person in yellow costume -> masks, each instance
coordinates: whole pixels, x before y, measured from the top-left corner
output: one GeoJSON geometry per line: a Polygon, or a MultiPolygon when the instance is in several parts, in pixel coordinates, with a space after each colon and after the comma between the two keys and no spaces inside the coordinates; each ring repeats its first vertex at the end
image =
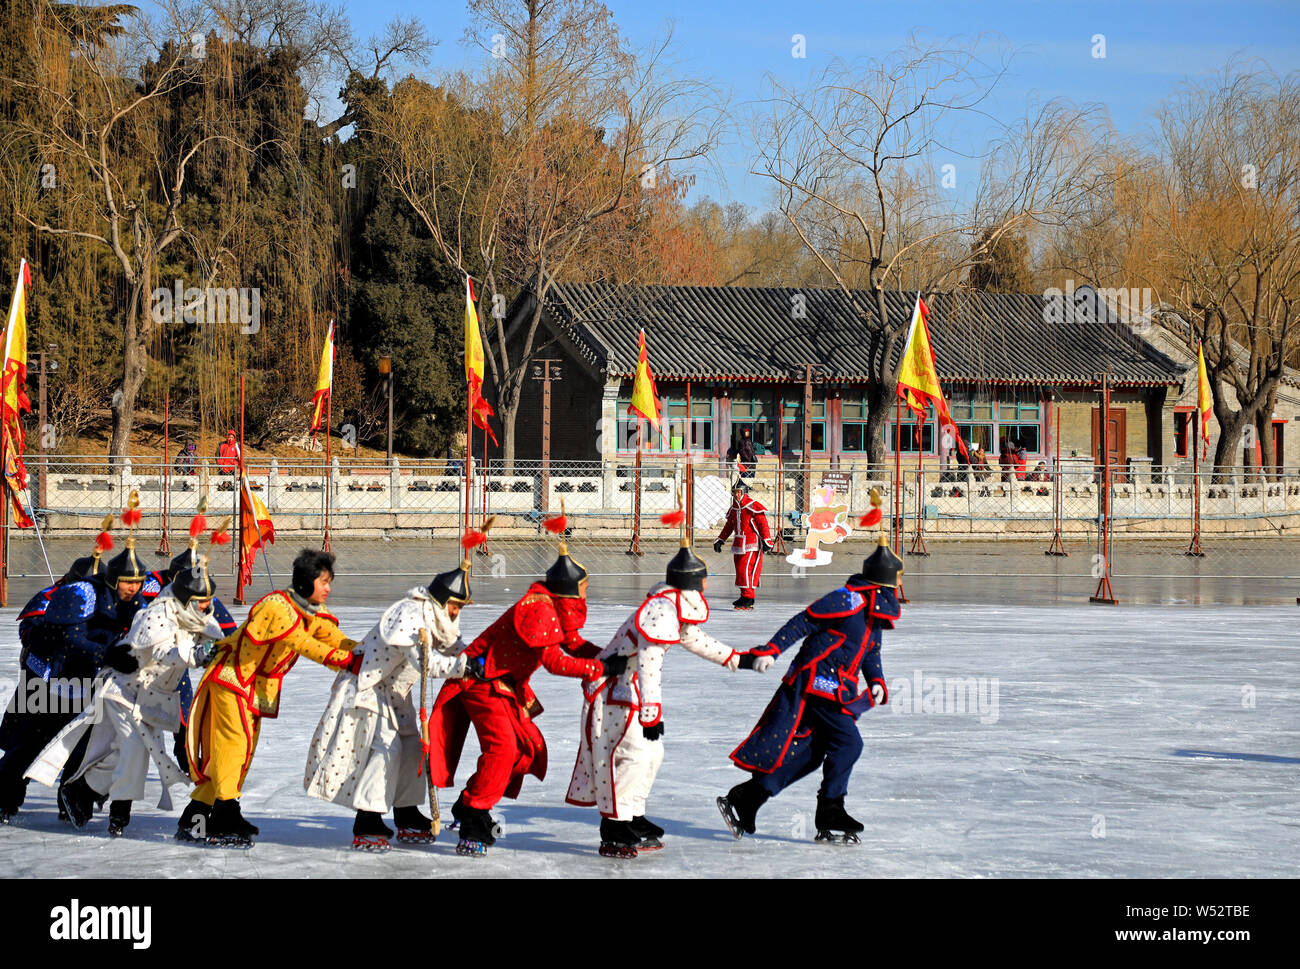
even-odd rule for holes
{"type": "Polygon", "coordinates": [[[338,627],[336,618],[322,609],[329,596],[334,572],[334,555],[305,549],[294,560],[291,588],[270,593],[254,604],[247,619],[236,631],[216,644],[214,655],[196,691],[190,716],[187,746],[192,778],[197,786],[178,823],[177,840],[232,846],[249,846],[259,830],[242,817],[238,800],[256,748],[262,719],[278,716],[282,679],[302,656],[335,670],[357,669],[360,655],[352,652],[356,642],[346,637],[338,627]]]}

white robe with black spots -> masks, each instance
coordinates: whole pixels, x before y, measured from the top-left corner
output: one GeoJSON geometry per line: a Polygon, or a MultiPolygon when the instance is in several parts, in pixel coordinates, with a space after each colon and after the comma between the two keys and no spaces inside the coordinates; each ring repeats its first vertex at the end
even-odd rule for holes
{"type": "Polygon", "coordinates": [[[582,682],[584,701],[580,724],[580,745],[566,799],[567,803],[597,807],[602,816],[624,821],[644,815],[647,800],[663,758],[664,742],[646,740],[642,727],[657,725],[662,718],[661,678],[664,655],[669,646],[679,643],[688,651],[735,671],[740,653],[706,634],[701,627],[708,617],[708,605],[700,591],[682,590],[659,582],[598,656],[602,659],[617,655],[628,656],[628,666],[621,676],[582,682]]]}
{"type": "Polygon", "coordinates": [[[304,783],[307,794],[361,811],[385,814],[392,808],[418,806],[426,797],[427,783],[419,772],[422,756],[420,728],[416,707],[421,666],[420,629],[427,629],[431,638],[428,672],[431,677],[454,678],[462,676],[465,668],[464,643],[459,639],[458,622],[420,586],[389,608],[356,648],[365,654],[358,675],[344,670],[337,675],[329,702],[314,735],[307,760],[304,783]]]}
{"type": "Polygon", "coordinates": [[[143,798],[149,762],[153,760],[163,786],[158,808],[171,811],[170,787],[191,782],[169,754],[168,736],[181,728],[181,708],[177,688],[187,668],[201,666],[202,646],[225,635],[211,612],[200,614],[175,598],[169,585],[149,606],[136,614],[124,640],[140,667],[131,675],[105,669],[94,705],[61,731],[26,772],[28,776],[52,787],[69,756],[86,731],[90,732],[86,753],[77,771],[64,783],[83,777],[92,789],[112,800],[134,801],[143,798]]]}

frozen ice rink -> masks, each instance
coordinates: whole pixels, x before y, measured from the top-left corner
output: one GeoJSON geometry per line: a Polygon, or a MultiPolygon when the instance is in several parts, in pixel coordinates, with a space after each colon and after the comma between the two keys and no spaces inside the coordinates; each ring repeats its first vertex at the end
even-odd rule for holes
{"type": "MultiPolygon", "coordinates": [[[[809,777],[763,807],[758,836],[737,842],[725,830],[713,799],[746,776],[727,760],[767,702],[787,662],[764,675],[726,672],[678,648],[669,653],[665,674],[666,758],[647,812],[667,829],[665,849],[628,862],[603,859],[596,854],[598,815],[563,802],[576,747],[580,698],[577,682],[538,673],[532,682],[546,710],[539,722],[551,751],[547,780],[526,779],[519,801],[504,801],[495,813],[507,832],[485,859],[457,858],[451,833],[432,846],[371,855],[350,850],[351,813],[304,795],[302,781],[306,747],[323,709],[333,674],[302,660],[287,679],[281,719],[266,722],[243,798],[243,811],[262,831],[252,851],[197,848],[173,842],[175,817],[189,792],[174,788],[177,813],[156,811],[157,782],[153,779],[124,839],[108,839],[104,813],[79,832],[57,821],[53,791],[33,783],[22,815],[0,834],[6,876],[444,876],[587,877],[722,876],[741,877],[1294,876],[1300,869],[1300,665],[1297,661],[1297,607],[1057,606],[919,603],[905,607],[898,629],[886,635],[883,658],[892,703],[859,719],[865,745],[845,806],[868,826],[861,846],[847,848],[813,844],[816,779],[809,777]]],[[[713,578],[711,633],[739,649],[757,644],[799,608],[806,592],[774,588],[752,613],[732,613],[726,578],[713,578]]],[[[463,613],[467,642],[525,588],[519,580],[482,583],[480,604],[463,613]]],[[[602,644],[626,617],[629,606],[612,603],[619,582],[605,578],[591,609],[587,635],[602,644]]],[[[0,695],[7,699],[16,681],[16,609],[0,610],[0,695]]],[[[343,628],[358,639],[380,614],[379,606],[338,605],[343,628]]],[[[472,736],[456,780],[463,784],[477,755],[472,736]]],[[[444,813],[457,794],[443,791],[444,813]]]]}

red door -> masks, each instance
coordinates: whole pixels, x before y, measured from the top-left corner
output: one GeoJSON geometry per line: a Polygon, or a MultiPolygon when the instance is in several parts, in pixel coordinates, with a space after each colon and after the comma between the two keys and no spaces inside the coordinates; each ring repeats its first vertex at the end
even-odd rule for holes
{"type": "MultiPolygon", "coordinates": [[[[1109,454],[1109,463],[1112,468],[1123,468],[1127,459],[1126,446],[1126,409],[1112,407],[1109,411],[1108,425],[1106,438],[1109,454]]],[[[1099,466],[1103,463],[1101,424],[1101,407],[1094,407],[1092,413],[1092,452],[1095,464],[1099,466]]]]}

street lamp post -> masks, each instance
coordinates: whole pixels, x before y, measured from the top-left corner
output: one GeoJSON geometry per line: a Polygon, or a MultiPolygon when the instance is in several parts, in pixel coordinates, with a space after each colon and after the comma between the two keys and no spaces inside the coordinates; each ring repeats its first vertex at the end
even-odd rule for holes
{"type": "Polygon", "coordinates": [[[386,377],[387,391],[387,460],[390,466],[393,460],[393,399],[394,389],[391,354],[386,351],[381,354],[378,360],[379,373],[386,377]]]}

